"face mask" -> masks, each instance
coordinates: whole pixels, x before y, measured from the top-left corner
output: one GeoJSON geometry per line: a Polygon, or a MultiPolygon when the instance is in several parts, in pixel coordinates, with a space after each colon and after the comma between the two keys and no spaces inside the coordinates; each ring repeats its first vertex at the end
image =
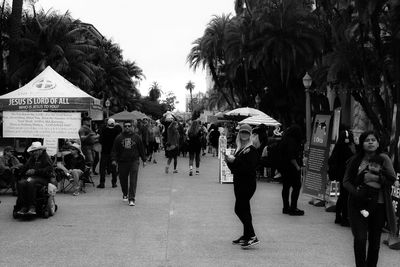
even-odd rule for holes
{"type": "Polygon", "coordinates": [[[345,130],[345,134],[346,136],[344,141],[346,144],[350,142],[349,138],[349,134],[347,130],[345,130]]]}

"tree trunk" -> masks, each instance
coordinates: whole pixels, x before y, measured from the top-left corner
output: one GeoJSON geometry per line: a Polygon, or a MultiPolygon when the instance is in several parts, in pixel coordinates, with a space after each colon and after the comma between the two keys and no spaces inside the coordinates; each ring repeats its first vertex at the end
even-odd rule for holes
{"type": "Polygon", "coordinates": [[[21,30],[21,20],[22,14],[23,0],[13,0],[12,7],[12,11],[10,19],[10,47],[9,62],[9,66],[8,75],[11,89],[18,84],[18,81],[11,81],[10,77],[16,70],[19,62],[18,51],[16,45],[16,41],[20,38],[21,30]]]}

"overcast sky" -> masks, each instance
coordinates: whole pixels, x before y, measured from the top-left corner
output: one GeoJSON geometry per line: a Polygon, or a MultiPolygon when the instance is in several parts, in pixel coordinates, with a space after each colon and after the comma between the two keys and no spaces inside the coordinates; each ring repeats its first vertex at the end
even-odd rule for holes
{"type": "Polygon", "coordinates": [[[186,62],[186,58],[192,46],[192,42],[203,35],[207,23],[211,20],[213,15],[218,15],[234,13],[234,0],[115,0],[111,1],[99,0],[39,0],[35,8],[42,8],[46,11],[52,8],[62,13],[69,10],[73,18],[92,24],[107,38],[110,38],[121,47],[125,59],[135,61],[139,67],[143,69],[146,79],[141,82],[139,88],[142,95],[147,95],[149,87],[156,80],[164,93],[172,90],[175,94],[179,103],[176,107],[183,112],[185,104],[186,84],[190,79],[195,85],[195,92],[206,92],[205,72],[199,71],[193,72],[186,62]]]}

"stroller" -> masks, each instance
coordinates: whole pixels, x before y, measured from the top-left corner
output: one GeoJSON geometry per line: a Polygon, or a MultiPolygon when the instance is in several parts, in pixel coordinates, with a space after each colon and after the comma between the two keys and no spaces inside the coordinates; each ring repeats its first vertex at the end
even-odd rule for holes
{"type": "MultiPolygon", "coordinates": [[[[50,194],[48,190],[48,185],[42,185],[38,184],[37,186],[36,205],[36,216],[42,216],[43,218],[47,218],[54,215],[58,208],[58,207],[55,202],[55,194],[50,194]]],[[[28,214],[23,215],[16,213],[22,208],[22,204],[20,199],[18,196],[16,203],[16,205],[14,205],[13,213],[13,217],[14,219],[32,217],[32,215],[28,215],[28,214]]]]}

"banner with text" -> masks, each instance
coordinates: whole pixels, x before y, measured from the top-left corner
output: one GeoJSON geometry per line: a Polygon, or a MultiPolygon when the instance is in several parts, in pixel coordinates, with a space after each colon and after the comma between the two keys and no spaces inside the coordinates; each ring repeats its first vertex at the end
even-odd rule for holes
{"type": "Polygon", "coordinates": [[[303,189],[303,193],[317,198],[323,199],[325,193],[327,181],[327,165],[329,154],[330,139],[331,129],[330,130],[331,115],[327,115],[317,114],[315,118],[310,145],[309,157],[307,162],[306,171],[306,175],[304,180],[303,189]]]}
{"type": "Polygon", "coordinates": [[[81,125],[81,114],[78,112],[73,113],[61,112],[29,112],[3,111],[3,137],[24,138],[79,138],[78,131],[81,125]]]}

